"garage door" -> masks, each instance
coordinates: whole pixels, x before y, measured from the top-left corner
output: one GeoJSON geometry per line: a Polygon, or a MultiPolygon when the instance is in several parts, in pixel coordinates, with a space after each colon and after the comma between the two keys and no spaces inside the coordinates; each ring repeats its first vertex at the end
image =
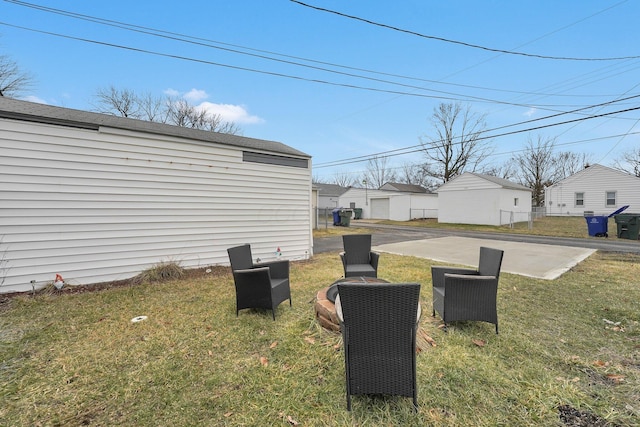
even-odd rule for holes
{"type": "Polygon", "coordinates": [[[380,198],[376,199],[371,199],[371,217],[375,219],[389,219],[389,198],[380,198]]]}

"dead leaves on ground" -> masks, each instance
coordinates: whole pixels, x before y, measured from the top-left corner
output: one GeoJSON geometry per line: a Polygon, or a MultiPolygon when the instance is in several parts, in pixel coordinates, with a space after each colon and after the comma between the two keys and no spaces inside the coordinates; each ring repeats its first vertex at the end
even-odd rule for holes
{"type": "Polygon", "coordinates": [[[294,426],[298,426],[299,424],[299,422],[295,420],[292,416],[288,415],[285,415],[283,412],[279,413],[279,416],[286,420],[288,424],[294,426]]]}

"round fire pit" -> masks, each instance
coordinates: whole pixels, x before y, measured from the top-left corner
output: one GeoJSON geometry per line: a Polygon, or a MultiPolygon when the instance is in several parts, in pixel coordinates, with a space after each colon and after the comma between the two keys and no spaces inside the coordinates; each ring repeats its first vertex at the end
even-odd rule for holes
{"type": "Polygon", "coordinates": [[[321,326],[329,331],[340,332],[340,323],[336,313],[335,304],[335,299],[338,293],[338,284],[343,283],[360,283],[364,284],[371,283],[389,283],[385,280],[371,277],[351,277],[338,280],[328,287],[318,291],[314,308],[315,309],[316,317],[321,326]]]}

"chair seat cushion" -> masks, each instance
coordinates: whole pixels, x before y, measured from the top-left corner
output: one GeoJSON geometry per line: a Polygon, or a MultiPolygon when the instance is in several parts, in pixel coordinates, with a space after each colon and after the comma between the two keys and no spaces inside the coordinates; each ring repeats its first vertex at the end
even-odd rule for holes
{"type": "Polygon", "coordinates": [[[271,278],[271,286],[272,288],[276,288],[288,282],[290,280],[286,278],[282,279],[277,279],[271,278]]]}
{"type": "Polygon", "coordinates": [[[369,264],[351,264],[347,266],[347,276],[351,277],[356,276],[361,276],[376,277],[376,270],[369,264]]]}

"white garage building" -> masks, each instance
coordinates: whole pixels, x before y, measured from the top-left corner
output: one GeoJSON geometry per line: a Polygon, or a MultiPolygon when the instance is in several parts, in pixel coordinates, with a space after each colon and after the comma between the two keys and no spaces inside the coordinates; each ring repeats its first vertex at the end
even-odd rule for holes
{"type": "Polygon", "coordinates": [[[438,222],[449,223],[492,225],[496,226],[518,222],[528,221],[531,214],[531,189],[504,179],[482,174],[466,172],[460,175],[439,187],[436,191],[439,199],[438,222]]]}
{"type": "Polygon", "coordinates": [[[281,143],[190,129],[20,101],[0,97],[0,292],[30,291],[32,280],[38,288],[53,280],[58,272],[71,284],[87,284],[129,278],[162,261],[174,260],[186,268],[220,264],[228,266],[227,247],[250,242],[255,256],[265,260],[276,257],[277,248],[288,259],[303,259],[312,256],[312,193],[310,156],[281,143]]]}

